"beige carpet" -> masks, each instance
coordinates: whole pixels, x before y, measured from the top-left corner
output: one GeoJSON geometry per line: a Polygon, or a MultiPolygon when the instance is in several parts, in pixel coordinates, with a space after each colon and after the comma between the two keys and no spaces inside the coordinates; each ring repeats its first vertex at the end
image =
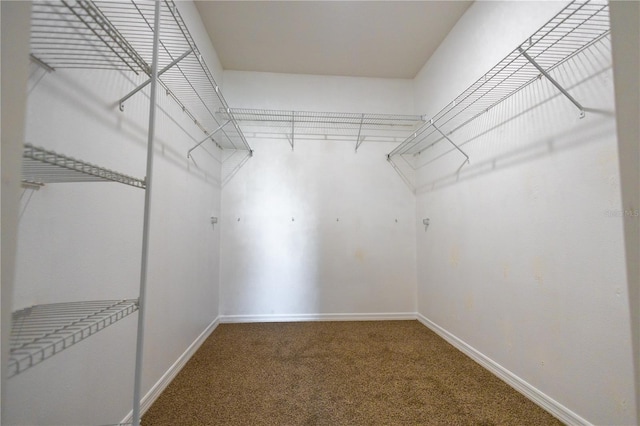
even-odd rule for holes
{"type": "Polygon", "coordinates": [[[372,322],[333,322],[222,324],[217,328],[143,417],[143,425],[496,425],[548,425],[561,423],[439,337],[417,321],[376,321],[372,322]]]}

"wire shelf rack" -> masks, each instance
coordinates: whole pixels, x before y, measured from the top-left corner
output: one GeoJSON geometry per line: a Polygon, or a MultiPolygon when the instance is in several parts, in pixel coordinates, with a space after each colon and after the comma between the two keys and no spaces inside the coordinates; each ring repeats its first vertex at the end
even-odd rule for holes
{"type": "Polygon", "coordinates": [[[128,300],[110,300],[73,302],[39,305],[34,306],[17,311],[12,314],[12,327],[10,341],[10,352],[8,377],[12,377],[47,359],[122,319],[138,309],[136,298],[128,300]]]}
{"type": "Polygon", "coordinates": [[[82,182],[117,182],[139,188],[145,188],[145,181],[88,163],[25,143],[23,151],[22,172],[22,183],[41,186],[47,183],[82,182]]]}
{"type": "Polygon", "coordinates": [[[295,139],[315,139],[342,140],[353,141],[356,145],[356,150],[364,141],[379,142],[399,142],[404,140],[424,123],[423,116],[388,114],[325,112],[295,111],[237,108],[231,108],[230,112],[240,124],[246,134],[255,137],[278,138],[288,138],[293,147],[295,139]]]}
{"type": "MultiPolygon", "coordinates": [[[[446,140],[453,143],[450,138],[459,129],[544,75],[551,79],[548,73],[572,57],[608,35],[610,31],[608,8],[608,3],[603,0],[577,1],[572,2],[518,47],[451,102],[389,154],[389,158],[398,155],[417,155],[441,141],[446,140]]],[[[551,81],[579,108],[582,117],[585,113],[578,102],[555,82],[551,81]]]]}
{"type": "MultiPolygon", "coordinates": [[[[141,1],[39,0],[34,2],[32,10],[31,56],[53,70],[60,68],[109,69],[132,72],[149,76],[153,47],[154,1],[141,1]]],[[[162,0],[158,65],[159,81],[168,95],[176,101],[181,109],[202,131],[204,140],[211,139],[220,149],[251,150],[234,117],[228,113],[221,118],[217,111],[229,111],[228,106],[173,0],[162,0]]],[[[127,99],[147,85],[149,80],[121,98],[119,103],[122,111],[127,99]]]]}

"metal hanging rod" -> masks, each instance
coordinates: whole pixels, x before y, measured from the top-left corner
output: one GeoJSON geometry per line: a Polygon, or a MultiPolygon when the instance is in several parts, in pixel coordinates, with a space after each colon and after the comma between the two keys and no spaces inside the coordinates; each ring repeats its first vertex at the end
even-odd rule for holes
{"type": "Polygon", "coordinates": [[[86,301],[38,305],[30,307],[12,313],[12,326],[10,340],[10,353],[8,378],[20,373],[81,341],[132,313],[137,310],[137,299],[119,300],[86,301]]]}
{"type": "Polygon", "coordinates": [[[29,144],[25,144],[23,150],[22,173],[22,182],[40,185],[48,183],[83,182],[116,182],[140,188],[145,188],[145,181],[60,154],[50,150],[46,150],[29,144]]]}
{"type": "MultiPolygon", "coordinates": [[[[538,79],[541,74],[548,76],[550,72],[566,61],[590,46],[608,36],[610,31],[607,2],[603,0],[573,1],[500,62],[492,68],[445,107],[419,129],[408,137],[397,147],[389,153],[388,157],[418,154],[446,138],[443,134],[450,135],[488,111],[495,106],[538,79]]],[[[582,106],[565,91],[554,79],[551,83],[557,86],[582,111],[582,106]]]]}

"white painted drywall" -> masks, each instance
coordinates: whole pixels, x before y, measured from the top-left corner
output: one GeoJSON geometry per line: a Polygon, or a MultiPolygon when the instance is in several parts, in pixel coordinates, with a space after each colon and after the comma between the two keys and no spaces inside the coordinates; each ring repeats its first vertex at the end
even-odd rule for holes
{"type": "MultiPolygon", "coordinates": [[[[187,159],[187,150],[201,140],[201,133],[171,98],[160,94],[158,106],[151,219],[142,395],[152,387],[218,315],[219,229],[211,226],[210,217],[220,215],[220,152],[213,144],[205,143],[187,159]]],[[[74,184],[50,184],[35,192],[25,191],[21,199],[16,274],[13,303],[14,310],[34,304],[81,300],[134,298],[138,296],[144,194],[142,190],[113,183],[78,183],[74,184]]],[[[109,168],[138,177],[144,177],[148,119],[148,87],[128,101],[121,113],[115,102],[143,80],[115,71],[60,70],[48,74],[32,63],[30,67],[26,141],[109,168]]],[[[137,314],[133,314],[62,353],[8,380],[4,424],[56,425],[117,423],[131,411],[137,314]]],[[[210,45],[204,51],[215,53],[210,45]]]]}
{"type": "MultiPolygon", "coordinates": [[[[414,196],[384,158],[394,145],[383,143],[364,143],[356,154],[354,141],[298,140],[293,151],[286,139],[250,139],[255,155],[223,188],[221,260],[221,315],[269,318],[302,315],[384,313],[415,312],[415,269],[414,196]]],[[[321,111],[411,113],[413,108],[411,80],[393,80],[311,76],[225,71],[225,93],[231,107],[321,111]]]]}
{"type": "Polygon", "coordinates": [[[636,410],[640,411],[640,216],[640,124],[637,119],[640,115],[640,2],[621,2],[611,2],[612,50],[614,65],[614,78],[616,99],[618,143],[622,192],[622,204],[624,213],[625,240],[631,329],[634,348],[636,395],[636,410]]]}
{"type": "MultiPolygon", "coordinates": [[[[597,424],[635,424],[633,371],[625,268],[615,113],[608,39],[552,72],[587,108],[587,117],[580,121],[577,109],[543,78],[452,136],[470,156],[471,162],[456,173],[464,158],[443,141],[417,158],[417,218],[418,312],[555,401],[568,416],[597,424]],[[426,233],[420,219],[430,217],[430,225],[426,233]]],[[[564,3],[476,2],[466,13],[416,79],[416,112],[434,115],[562,8],[564,3]]]]}
{"type": "Polygon", "coordinates": [[[20,162],[22,143],[24,132],[28,62],[14,59],[20,57],[26,58],[28,50],[30,4],[26,2],[1,2],[0,6],[1,24],[1,73],[2,82],[1,99],[1,169],[2,175],[1,198],[1,246],[0,250],[1,266],[0,310],[1,314],[0,349],[0,424],[5,416],[5,390],[9,351],[9,341],[15,265],[17,237],[20,162]]]}

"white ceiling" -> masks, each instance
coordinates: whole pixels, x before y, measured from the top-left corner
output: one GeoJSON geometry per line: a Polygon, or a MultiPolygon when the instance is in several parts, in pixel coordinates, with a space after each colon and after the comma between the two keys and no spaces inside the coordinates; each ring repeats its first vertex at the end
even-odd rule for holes
{"type": "Polygon", "coordinates": [[[195,1],[197,7],[224,69],[228,70],[391,78],[413,78],[473,1],[213,1],[195,1]]]}

